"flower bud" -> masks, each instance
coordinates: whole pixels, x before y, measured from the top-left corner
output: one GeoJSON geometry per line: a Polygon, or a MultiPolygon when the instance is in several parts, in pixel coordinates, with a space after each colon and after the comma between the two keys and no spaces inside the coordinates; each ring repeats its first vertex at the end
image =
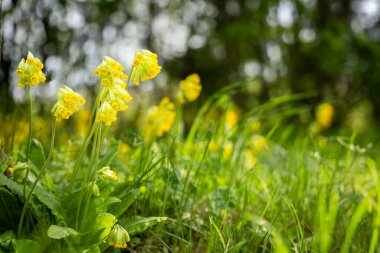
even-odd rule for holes
{"type": "Polygon", "coordinates": [[[131,241],[130,240],[130,237],[128,233],[124,228],[119,225],[115,225],[112,230],[109,237],[109,245],[115,248],[127,248],[127,242],[131,241]]]}

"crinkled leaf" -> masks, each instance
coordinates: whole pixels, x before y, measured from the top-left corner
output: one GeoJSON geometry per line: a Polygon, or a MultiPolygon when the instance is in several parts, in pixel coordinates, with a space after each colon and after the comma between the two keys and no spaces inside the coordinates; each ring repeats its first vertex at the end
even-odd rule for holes
{"type": "Polygon", "coordinates": [[[147,217],[133,216],[127,218],[121,219],[118,223],[122,226],[127,230],[129,234],[134,234],[139,233],[144,231],[148,228],[153,226],[163,221],[167,220],[167,217],[147,217]]]}
{"type": "Polygon", "coordinates": [[[48,230],[47,233],[47,235],[51,238],[56,239],[60,239],[65,238],[72,235],[78,235],[79,233],[75,230],[73,228],[57,226],[55,225],[51,225],[48,230]]]}
{"type": "MultiPolygon", "coordinates": [[[[18,184],[1,173],[0,174],[0,186],[5,186],[14,194],[18,195],[18,196],[21,200],[23,197],[23,189],[22,185],[18,184]]],[[[40,211],[39,206],[38,207],[36,203],[33,199],[29,202],[36,216],[38,216],[40,215],[40,211]]]]}
{"type": "Polygon", "coordinates": [[[13,241],[13,245],[15,252],[16,253],[43,253],[44,251],[44,250],[36,241],[24,239],[20,239],[22,240],[15,240],[13,241]]]}
{"type": "Polygon", "coordinates": [[[33,193],[37,198],[39,200],[51,210],[53,215],[55,215],[58,219],[66,224],[66,221],[64,217],[63,210],[62,212],[63,209],[58,199],[53,193],[54,192],[49,192],[42,187],[38,185],[35,188],[34,193],[33,193]]]}

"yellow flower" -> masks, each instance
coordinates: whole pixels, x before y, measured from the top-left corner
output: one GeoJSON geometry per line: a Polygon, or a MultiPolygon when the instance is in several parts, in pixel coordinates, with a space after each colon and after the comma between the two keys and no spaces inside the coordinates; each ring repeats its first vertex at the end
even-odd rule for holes
{"type": "Polygon", "coordinates": [[[78,107],[84,104],[85,100],[82,96],[75,92],[70,88],[66,86],[63,87],[65,88],[60,88],[58,92],[57,97],[58,101],[57,102],[52,109],[52,113],[54,117],[56,117],[57,121],[59,121],[63,119],[67,119],[80,109],[78,109],[78,107]]]}
{"type": "Polygon", "coordinates": [[[238,120],[238,112],[235,110],[231,109],[227,111],[225,115],[225,120],[227,125],[231,127],[235,126],[237,124],[238,120]]]}
{"type": "Polygon", "coordinates": [[[323,103],[319,105],[316,110],[316,119],[319,124],[324,128],[327,128],[331,126],[333,117],[334,115],[334,109],[332,105],[328,103],[323,103]]]}
{"type": "Polygon", "coordinates": [[[133,80],[134,85],[139,85],[140,82],[152,79],[157,76],[157,75],[161,70],[161,66],[158,65],[158,63],[157,54],[153,53],[148,50],[141,50],[137,52],[136,53],[135,57],[132,67],[133,65],[133,70],[131,75],[131,79],[133,80]]]}
{"type": "Polygon", "coordinates": [[[234,148],[232,143],[228,141],[227,144],[226,142],[223,148],[223,158],[225,159],[229,159],[232,153],[234,148]]]}
{"type": "Polygon", "coordinates": [[[202,87],[200,78],[198,74],[191,74],[184,80],[180,82],[180,89],[177,95],[177,96],[179,103],[183,104],[187,102],[191,102],[198,98],[200,94],[202,87]]]}
{"type": "Polygon", "coordinates": [[[16,71],[16,75],[18,76],[19,80],[17,85],[21,87],[30,86],[34,86],[40,83],[44,83],[46,79],[46,78],[42,71],[43,65],[41,61],[37,58],[36,59],[30,51],[27,56],[27,60],[23,59],[20,62],[16,71]]]}
{"type": "Polygon", "coordinates": [[[128,233],[124,228],[117,224],[112,228],[112,230],[109,237],[109,245],[115,248],[127,248],[127,242],[131,241],[130,240],[130,237],[128,233]]]}
{"type": "Polygon", "coordinates": [[[170,131],[175,119],[174,105],[168,97],[164,97],[160,102],[159,106],[154,106],[149,109],[147,115],[144,131],[148,139],[146,140],[151,141],[153,137],[158,136],[156,137],[161,137],[165,133],[170,131]]]}
{"type": "Polygon", "coordinates": [[[123,66],[118,62],[110,57],[106,56],[103,59],[103,60],[99,66],[95,69],[94,74],[95,76],[99,76],[100,78],[101,83],[106,87],[114,87],[117,82],[119,82],[118,79],[125,80],[129,77],[124,73],[123,72],[123,66]]]}
{"type": "Polygon", "coordinates": [[[268,147],[268,143],[265,137],[260,135],[253,135],[250,140],[250,150],[255,154],[259,153],[262,149],[267,149],[268,147]]]}
{"type": "Polygon", "coordinates": [[[114,87],[103,90],[107,93],[106,94],[104,99],[111,105],[116,112],[125,110],[129,107],[124,103],[127,103],[133,99],[125,89],[123,89],[121,85],[115,85],[114,87]]]}
{"type": "Polygon", "coordinates": [[[258,120],[254,120],[256,121],[253,121],[251,128],[252,132],[255,132],[260,130],[261,126],[261,122],[258,120]]]}
{"type": "Polygon", "coordinates": [[[117,120],[116,116],[116,112],[109,102],[105,101],[104,103],[103,101],[97,113],[96,119],[96,123],[104,122],[106,126],[110,126],[113,122],[117,120]]]}

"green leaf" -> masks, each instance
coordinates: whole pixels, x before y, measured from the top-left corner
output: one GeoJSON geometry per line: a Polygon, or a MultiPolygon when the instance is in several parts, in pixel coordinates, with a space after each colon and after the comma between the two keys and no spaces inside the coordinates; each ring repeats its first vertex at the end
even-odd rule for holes
{"type": "Polygon", "coordinates": [[[13,194],[4,188],[0,186],[0,224],[1,224],[0,228],[0,232],[4,232],[4,231],[9,229],[16,230],[17,228],[19,218],[20,214],[20,207],[16,198],[13,194]]]}
{"type": "MultiPolygon", "coordinates": [[[[7,177],[1,173],[0,174],[0,186],[5,186],[14,194],[18,195],[19,199],[23,199],[23,189],[22,185],[18,184],[7,177]]],[[[33,199],[29,202],[36,216],[39,216],[40,212],[40,208],[39,207],[33,199]]]]}
{"type": "Polygon", "coordinates": [[[125,228],[128,232],[130,234],[134,234],[139,233],[144,231],[148,228],[153,226],[163,221],[167,220],[167,217],[147,217],[149,218],[137,216],[133,216],[128,218],[122,219],[118,223],[125,228]]]}
{"type": "Polygon", "coordinates": [[[51,210],[53,215],[55,215],[58,219],[66,224],[66,221],[63,212],[62,213],[63,208],[58,200],[58,199],[54,194],[53,192],[49,192],[42,187],[38,185],[37,185],[34,190],[34,194],[37,198],[39,200],[51,210]]]}
{"type": "Polygon", "coordinates": [[[43,253],[44,251],[44,250],[36,241],[30,240],[23,239],[19,240],[15,240],[13,241],[13,245],[15,252],[16,253],[26,253],[24,252],[31,253],[43,253]]]}
{"type": "Polygon", "coordinates": [[[5,249],[11,249],[12,244],[12,240],[15,239],[15,235],[14,235],[13,231],[9,230],[0,235],[0,246],[5,249]]]}
{"type": "Polygon", "coordinates": [[[117,220],[115,216],[109,213],[100,213],[96,218],[96,227],[98,230],[102,230],[101,234],[99,235],[99,239],[102,239],[106,237],[110,232],[116,221],[117,220]]]}
{"type": "Polygon", "coordinates": [[[31,147],[30,159],[33,163],[38,169],[39,170],[41,170],[46,159],[45,154],[43,147],[43,145],[37,139],[33,139],[31,147]]]}
{"type": "Polygon", "coordinates": [[[62,239],[72,235],[78,235],[79,233],[75,230],[73,228],[57,226],[55,225],[51,225],[48,230],[47,233],[50,238],[57,239],[62,239]]]}
{"type": "Polygon", "coordinates": [[[139,195],[139,191],[135,190],[128,193],[123,196],[119,197],[120,201],[120,202],[115,203],[111,204],[109,208],[109,212],[118,217],[124,213],[132,203],[136,200],[139,195]]]}

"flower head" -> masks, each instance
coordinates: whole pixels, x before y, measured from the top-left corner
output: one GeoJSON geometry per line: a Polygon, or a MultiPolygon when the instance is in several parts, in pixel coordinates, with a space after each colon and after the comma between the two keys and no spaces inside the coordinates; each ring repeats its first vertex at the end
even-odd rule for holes
{"type": "Polygon", "coordinates": [[[104,167],[98,170],[97,173],[99,174],[100,178],[102,178],[104,180],[109,180],[116,181],[118,178],[116,172],[112,171],[109,166],[105,166],[107,167],[104,167]]]}
{"type": "Polygon", "coordinates": [[[187,102],[191,102],[198,98],[200,94],[202,87],[200,78],[198,74],[190,74],[186,79],[181,81],[180,84],[180,89],[177,95],[178,101],[182,104],[186,103],[187,102]]]}
{"type": "Polygon", "coordinates": [[[77,108],[85,103],[85,99],[79,94],[75,92],[70,88],[68,86],[64,86],[64,87],[59,89],[57,96],[58,101],[57,102],[54,106],[52,110],[52,113],[55,118],[59,121],[63,119],[67,119],[80,109],[77,108]]]}
{"type": "Polygon", "coordinates": [[[140,82],[152,79],[157,76],[157,75],[161,70],[161,66],[158,65],[158,63],[157,54],[153,53],[148,50],[141,50],[137,52],[136,53],[135,58],[133,64],[133,69],[131,77],[132,80],[135,85],[139,85],[140,82]]]}
{"type": "Polygon", "coordinates": [[[40,83],[44,83],[46,79],[46,78],[42,71],[43,65],[41,61],[37,58],[35,58],[31,52],[29,52],[26,60],[24,59],[21,60],[16,71],[16,75],[18,76],[19,80],[17,85],[21,87],[30,86],[34,86],[40,83]]]}
{"type": "Polygon", "coordinates": [[[96,120],[97,123],[104,122],[106,126],[110,126],[113,122],[117,120],[116,116],[116,112],[109,102],[106,101],[102,103],[97,113],[96,120]]]}
{"type": "Polygon", "coordinates": [[[175,118],[174,104],[170,100],[168,97],[164,97],[158,106],[151,107],[148,111],[144,131],[150,141],[155,136],[159,137],[163,136],[164,133],[169,132],[174,122],[175,118]]]}
{"type": "Polygon", "coordinates": [[[110,233],[109,240],[109,245],[115,248],[127,248],[127,241],[128,243],[130,241],[130,237],[128,233],[124,228],[117,224],[112,228],[112,229],[110,233]]]}
{"type": "Polygon", "coordinates": [[[100,78],[101,83],[106,87],[114,87],[115,85],[118,81],[118,79],[125,80],[129,77],[124,73],[123,72],[123,66],[118,62],[110,57],[106,56],[103,59],[103,60],[99,66],[95,69],[94,74],[95,76],[99,76],[100,78]]]}

